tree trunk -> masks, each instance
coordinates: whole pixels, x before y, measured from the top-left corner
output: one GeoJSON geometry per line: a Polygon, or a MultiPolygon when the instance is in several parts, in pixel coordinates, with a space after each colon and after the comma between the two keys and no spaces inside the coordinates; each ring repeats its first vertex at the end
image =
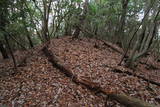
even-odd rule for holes
{"type": "MultiPolygon", "coordinates": [[[[33,19],[33,14],[32,16],[31,12],[28,12],[30,19],[31,23],[32,23],[37,34],[37,35],[41,41],[42,42],[44,42],[43,37],[40,32],[37,28],[35,23],[33,19]]],[[[29,9],[28,4],[27,6],[26,2],[24,2],[25,7],[28,9],[29,9]]]]}
{"type": "Polygon", "coordinates": [[[52,0],[49,0],[48,2],[45,0],[43,0],[43,12],[44,10],[43,17],[42,26],[43,24],[42,28],[42,32],[44,33],[42,33],[46,41],[49,41],[50,39],[50,37],[48,27],[49,17],[51,6],[52,0]]]}
{"type": "Polygon", "coordinates": [[[8,38],[7,36],[9,35],[4,34],[4,36],[7,46],[12,58],[14,64],[15,70],[17,68],[16,61],[12,50],[9,43],[8,38]]]}
{"type": "Polygon", "coordinates": [[[157,28],[157,24],[155,24],[153,32],[152,36],[153,35],[149,44],[149,46],[150,48],[153,42],[154,37],[156,37],[157,28]]]}
{"type": "Polygon", "coordinates": [[[74,33],[73,36],[73,38],[78,38],[81,30],[80,29],[77,25],[74,33]]]}
{"type": "Polygon", "coordinates": [[[26,35],[29,42],[31,48],[35,47],[34,46],[30,36],[28,34],[26,35]]]}
{"type": "Polygon", "coordinates": [[[124,37],[124,29],[126,17],[127,9],[129,1],[130,0],[123,0],[121,1],[122,7],[122,12],[119,23],[120,23],[120,24],[118,28],[118,32],[117,30],[116,36],[118,36],[117,39],[117,41],[116,41],[119,46],[122,47],[123,47],[123,42],[122,41],[124,37]]]}
{"type": "Polygon", "coordinates": [[[26,36],[29,42],[30,47],[33,48],[34,46],[31,38],[28,31],[25,20],[25,17],[23,17],[23,21],[24,27],[26,34],[26,36]]]}
{"type": "Polygon", "coordinates": [[[0,41],[0,52],[2,53],[3,59],[5,59],[9,58],[8,55],[8,54],[5,48],[4,47],[4,43],[3,45],[2,41],[0,41]]]}
{"type": "Polygon", "coordinates": [[[72,36],[71,27],[69,24],[67,26],[66,24],[64,35],[71,36],[72,36]]]}
{"type": "Polygon", "coordinates": [[[26,36],[28,40],[30,47],[33,48],[34,46],[31,38],[29,34],[29,32],[27,28],[27,26],[25,14],[24,9],[23,11],[25,4],[23,0],[22,3],[21,7],[22,11],[21,9],[22,13],[21,16],[22,14],[22,19],[24,27],[26,34],[26,36]]]}
{"type": "Polygon", "coordinates": [[[26,32],[26,36],[29,42],[31,48],[35,47],[34,46],[30,36],[28,31],[26,27],[25,28],[26,32]]]}
{"type": "Polygon", "coordinates": [[[145,35],[144,40],[145,38],[145,42],[144,47],[141,51],[142,52],[136,52],[138,47],[139,46],[137,45],[141,43],[138,43],[140,41],[137,41],[137,43],[135,46],[135,47],[128,61],[128,64],[127,65],[131,67],[134,67],[131,65],[134,65],[134,62],[138,60],[136,59],[138,59],[148,52],[149,49],[151,45],[150,42],[151,44],[154,36],[154,31],[156,27],[157,19],[158,16],[160,12],[160,11],[159,9],[155,16],[153,14],[154,19],[151,24],[150,30],[149,34],[145,35]]]}
{"type": "MultiPolygon", "coordinates": [[[[141,26],[142,25],[143,25],[145,21],[148,16],[149,12],[150,12],[151,8],[148,8],[148,9],[145,14],[141,22],[136,30],[133,34],[130,40],[127,48],[119,64],[117,65],[121,65],[121,64],[123,61],[129,50],[131,44],[135,37],[141,26]]],[[[132,66],[133,62],[133,56],[136,52],[136,48],[137,49],[139,45],[138,44],[139,41],[136,41],[135,46],[134,44],[133,50],[131,54],[128,59],[127,64],[128,66],[132,66]]]]}
{"type": "Polygon", "coordinates": [[[79,20],[80,22],[77,26],[76,24],[76,28],[75,31],[73,35],[73,38],[78,38],[81,30],[80,31],[80,26],[81,28],[83,24],[84,24],[88,10],[88,2],[90,1],[86,0],[85,1],[83,8],[83,14],[81,15],[79,20]]]}

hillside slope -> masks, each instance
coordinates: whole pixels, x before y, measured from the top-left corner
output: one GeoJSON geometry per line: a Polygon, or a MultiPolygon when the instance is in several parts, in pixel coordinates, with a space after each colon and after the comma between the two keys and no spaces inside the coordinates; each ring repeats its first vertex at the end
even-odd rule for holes
{"type": "MultiPolygon", "coordinates": [[[[95,93],[84,87],[80,85],[75,84],[71,79],[67,77],[57,69],[53,67],[44,54],[41,50],[44,45],[41,45],[27,52],[20,52],[16,54],[17,59],[21,64],[21,60],[25,58],[24,64],[20,65],[16,71],[12,67],[12,63],[10,60],[6,61],[2,61],[0,64],[0,104],[5,104],[9,106],[13,105],[18,106],[34,106],[67,107],[65,106],[74,107],[82,106],[97,107],[112,106],[114,107],[123,106],[116,102],[117,101],[112,101],[104,96],[95,93]],[[23,56],[22,53],[26,53],[23,56]]],[[[117,64],[118,64],[122,55],[116,52],[112,49],[104,45],[103,42],[93,39],[83,38],[79,40],[73,40],[69,37],[61,37],[63,38],[55,39],[51,40],[49,48],[55,55],[58,59],[67,69],[71,70],[73,74],[83,77],[98,84],[105,89],[109,89],[118,93],[124,93],[127,95],[135,97],[155,105],[159,105],[160,95],[160,87],[156,85],[150,84],[143,80],[134,76],[123,73],[116,73],[111,71],[111,68],[117,68],[117,64]]],[[[146,65],[140,64],[137,69],[137,74],[141,75],[147,78],[155,81],[160,82],[157,78],[160,78],[160,74],[159,70],[152,70],[146,69],[146,65]]],[[[122,70],[132,72],[132,70],[124,67],[118,67],[122,70]]]]}

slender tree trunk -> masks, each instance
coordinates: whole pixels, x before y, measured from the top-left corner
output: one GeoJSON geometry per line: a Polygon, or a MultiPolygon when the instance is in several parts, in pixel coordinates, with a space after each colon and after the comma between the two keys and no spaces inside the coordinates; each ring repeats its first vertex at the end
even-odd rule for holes
{"type": "Polygon", "coordinates": [[[34,46],[32,40],[26,27],[25,28],[26,32],[26,36],[29,42],[31,48],[35,47],[34,46]]]}
{"type": "MultiPolygon", "coordinates": [[[[151,9],[150,7],[145,14],[141,22],[136,30],[133,34],[130,40],[127,48],[119,64],[117,65],[121,65],[129,50],[131,44],[136,35],[139,30],[141,26],[144,22],[146,19],[146,18],[148,15],[151,9]]],[[[135,53],[138,46],[137,42],[138,44],[138,41],[136,41],[135,46],[134,44],[133,50],[131,54],[128,59],[127,63],[129,64],[126,65],[131,65],[131,63],[132,61],[133,63],[132,58],[135,53]],[[128,62],[129,62],[130,63],[128,63],[128,62]]]]}
{"type": "Polygon", "coordinates": [[[15,37],[14,39],[14,35],[10,34],[11,33],[6,32],[12,40],[14,40],[17,44],[18,45],[22,48],[22,49],[27,50],[25,46],[23,46],[15,37]]]}
{"type": "Polygon", "coordinates": [[[76,25],[76,27],[75,31],[73,35],[73,38],[78,38],[81,30],[80,29],[81,25],[82,27],[85,21],[88,10],[88,6],[89,2],[88,0],[85,0],[84,6],[83,9],[84,7],[83,14],[82,16],[81,14],[79,21],[80,21],[79,25],[76,25]]]}
{"type": "Polygon", "coordinates": [[[153,42],[154,37],[156,37],[157,28],[157,24],[155,24],[153,32],[152,36],[153,35],[149,44],[149,46],[150,48],[153,42]]]}
{"type": "Polygon", "coordinates": [[[43,18],[43,22],[42,20],[43,24],[43,28],[42,29],[45,40],[48,41],[50,40],[50,37],[48,27],[49,16],[51,7],[52,0],[49,0],[49,4],[47,1],[43,0],[43,12],[44,10],[43,18]]]}
{"type": "Polygon", "coordinates": [[[32,48],[34,47],[33,43],[29,34],[26,35],[29,42],[31,48],[32,48]]]}
{"type": "MultiPolygon", "coordinates": [[[[36,25],[33,19],[33,15],[29,12],[28,12],[30,19],[31,23],[33,24],[34,28],[36,31],[37,35],[41,41],[42,42],[44,42],[43,38],[41,34],[36,26],[36,25]]],[[[28,9],[29,9],[28,4],[27,6],[26,2],[24,2],[24,6],[28,9]]]]}
{"type": "Polygon", "coordinates": [[[141,51],[141,47],[143,47],[143,43],[145,42],[144,39],[145,41],[145,36],[147,31],[147,27],[143,25],[142,28],[142,32],[138,37],[138,38],[140,42],[138,49],[138,51],[141,51]]]}
{"type": "Polygon", "coordinates": [[[129,2],[129,0],[123,0],[121,1],[122,7],[122,14],[121,15],[119,24],[120,24],[118,28],[118,30],[116,34],[118,37],[117,36],[117,41],[116,41],[119,46],[122,47],[123,43],[122,41],[124,37],[124,29],[126,17],[128,4],[129,2]]]}
{"type": "MultiPolygon", "coordinates": [[[[138,44],[139,47],[137,47],[140,53],[144,48],[144,46],[148,36],[148,32],[149,28],[147,25],[147,21],[150,21],[148,19],[149,15],[149,13],[146,17],[146,19],[143,23],[142,26],[142,30],[139,36],[138,35],[139,40],[138,38],[139,42],[139,46],[138,44]]],[[[146,2],[149,3],[145,5],[148,5],[144,12],[147,13],[147,11],[150,7],[151,9],[150,2],[151,1],[146,2]]]]}
{"type": "Polygon", "coordinates": [[[79,26],[76,26],[76,29],[73,35],[74,38],[78,38],[81,30],[80,30],[79,26]]]}
{"type": "Polygon", "coordinates": [[[26,25],[25,18],[23,18],[24,29],[25,29],[27,39],[28,39],[30,47],[33,48],[34,46],[32,40],[30,36],[26,25]]]}
{"type": "Polygon", "coordinates": [[[2,53],[3,59],[5,59],[9,58],[8,54],[5,48],[4,49],[4,45],[0,40],[0,52],[2,53]]]}
{"type": "MultiPolygon", "coordinates": [[[[70,20],[70,16],[69,17],[68,16],[66,18],[63,19],[65,20],[65,32],[64,32],[64,35],[67,35],[67,36],[72,36],[71,26],[69,21],[70,20]]],[[[71,15],[71,14],[70,14],[71,15]]]]}
{"type": "Polygon", "coordinates": [[[68,23],[66,23],[65,28],[65,30],[64,35],[71,36],[72,36],[71,27],[68,23]]]}
{"type": "Polygon", "coordinates": [[[160,12],[160,7],[157,9],[159,9],[155,16],[153,14],[153,17],[155,17],[151,24],[151,26],[149,34],[145,36],[147,37],[144,38],[145,40],[144,48],[140,51],[142,52],[136,53],[137,49],[136,51],[138,45],[135,46],[135,48],[132,53],[131,56],[128,61],[128,66],[132,66],[131,67],[133,66],[135,61],[137,61],[137,59],[138,59],[147,53],[150,47],[154,36],[155,36],[154,33],[154,32],[156,28],[157,18],[160,12]]]}
{"type": "Polygon", "coordinates": [[[0,10],[3,12],[0,12],[0,30],[3,31],[3,35],[6,42],[6,44],[10,53],[13,60],[14,66],[16,68],[17,68],[15,58],[14,56],[11,48],[8,40],[8,36],[7,38],[8,34],[6,32],[6,27],[5,29],[6,26],[9,22],[8,18],[9,12],[8,13],[9,9],[8,11],[9,4],[8,0],[6,0],[6,4],[1,6],[1,9],[0,10]]]}
{"type": "Polygon", "coordinates": [[[23,11],[25,4],[23,0],[22,3],[21,7],[22,11],[21,9],[22,13],[21,16],[22,14],[22,19],[24,27],[26,34],[26,36],[29,42],[30,47],[33,48],[34,46],[31,38],[29,34],[29,32],[27,28],[26,19],[24,9],[23,11]]]}
{"type": "Polygon", "coordinates": [[[7,38],[8,35],[4,34],[4,37],[9,51],[13,61],[15,69],[16,67],[17,69],[16,61],[12,50],[8,40],[8,36],[7,38]]]}

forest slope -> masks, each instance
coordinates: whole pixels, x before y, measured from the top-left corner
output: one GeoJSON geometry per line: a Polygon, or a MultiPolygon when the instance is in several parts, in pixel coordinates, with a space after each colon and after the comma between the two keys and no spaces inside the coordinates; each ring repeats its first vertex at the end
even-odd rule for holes
{"type": "MultiPolygon", "coordinates": [[[[19,106],[21,105],[26,106],[46,106],[68,106],[72,107],[79,106],[96,106],[100,107],[109,106],[123,106],[116,102],[108,99],[106,100],[105,96],[98,95],[94,93],[82,86],[78,85],[74,83],[62,73],[58,69],[54,68],[47,58],[41,50],[44,45],[42,45],[26,52],[20,52],[16,53],[16,57],[18,58],[20,63],[22,59],[26,57],[25,63],[20,66],[15,71],[12,67],[11,60],[6,60],[0,63],[0,104],[12,105],[19,106]],[[22,53],[26,53],[23,56],[22,53]]],[[[73,40],[69,37],[63,37],[56,39],[52,39],[50,43],[49,48],[63,65],[73,72],[73,74],[83,77],[88,78],[88,80],[98,83],[102,88],[114,91],[138,98],[147,102],[158,105],[160,98],[160,87],[146,82],[139,78],[123,73],[116,73],[111,71],[111,68],[118,68],[122,70],[132,72],[132,70],[124,67],[116,66],[119,62],[122,55],[116,52],[112,49],[104,45],[103,42],[93,39],[82,38],[82,39],[73,40]]],[[[160,74],[159,70],[152,70],[144,64],[139,64],[135,72],[139,75],[141,75],[149,79],[159,82],[160,74]]],[[[145,57],[142,62],[146,61],[145,57]]],[[[156,63],[158,67],[158,63],[156,62],[156,63]]],[[[152,58],[149,59],[152,60],[152,58]]]]}

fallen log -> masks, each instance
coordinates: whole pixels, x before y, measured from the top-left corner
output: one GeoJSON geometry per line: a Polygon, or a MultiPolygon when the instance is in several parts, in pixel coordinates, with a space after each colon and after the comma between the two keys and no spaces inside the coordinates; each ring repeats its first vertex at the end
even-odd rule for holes
{"type": "Polygon", "coordinates": [[[58,69],[59,69],[59,71],[66,75],[68,77],[75,83],[79,85],[85,86],[88,89],[92,91],[96,91],[96,93],[102,93],[108,96],[110,99],[115,100],[121,104],[127,107],[157,107],[154,105],[152,105],[138,99],[127,96],[123,94],[118,94],[115,92],[108,90],[102,88],[98,83],[93,83],[95,82],[90,81],[85,78],[80,77],[74,74],[70,70],[63,66],[63,64],[60,64],[58,60],[52,52],[52,51],[48,49],[48,46],[45,46],[42,50],[45,55],[48,59],[48,60],[52,65],[54,67],[58,69]]]}
{"type": "Polygon", "coordinates": [[[159,106],[152,105],[140,100],[139,99],[124,95],[120,94],[109,94],[109,98],[112,98],[110,99],[115,100],[120,103],[126,106],[127,107],[157,107],[159,106]]]}
{"type": "Polygon", "coordinates": [[[117,46],[107,41],[102,40],[97,38],[99,40],[102,42],[103,42],[104,45],[110,48],[116,52],[122,55],[125,53],[117,46]]]}
{"type": "Polygon", "coordinates": [[[156,82],[152,80],[148,79],[144,77],[131,72],[127,71],[123,71],[119,69],[113,68],[115,69],[109,70],[116,73],[125,73],[125,74],[133,76],[143,80],[147,82],[155,85],[160,86],[160,83],[158,82],[156,82]]]}
{"type": "Polygon", "coordinates": [[[119,47],[112,43],[108,41],[103,40],[96,37],[101,37],[98,35],[96,35],[89,31],[90,30],[84,29],[81,27],[78,28],[83,32],[81,33],[87,33],[94,36],[95,38],[96,39],[102,42],[103,44],[104,45],[110,48],[116,52],[122,55],[125,53],[119,48],[119,47]]]}

